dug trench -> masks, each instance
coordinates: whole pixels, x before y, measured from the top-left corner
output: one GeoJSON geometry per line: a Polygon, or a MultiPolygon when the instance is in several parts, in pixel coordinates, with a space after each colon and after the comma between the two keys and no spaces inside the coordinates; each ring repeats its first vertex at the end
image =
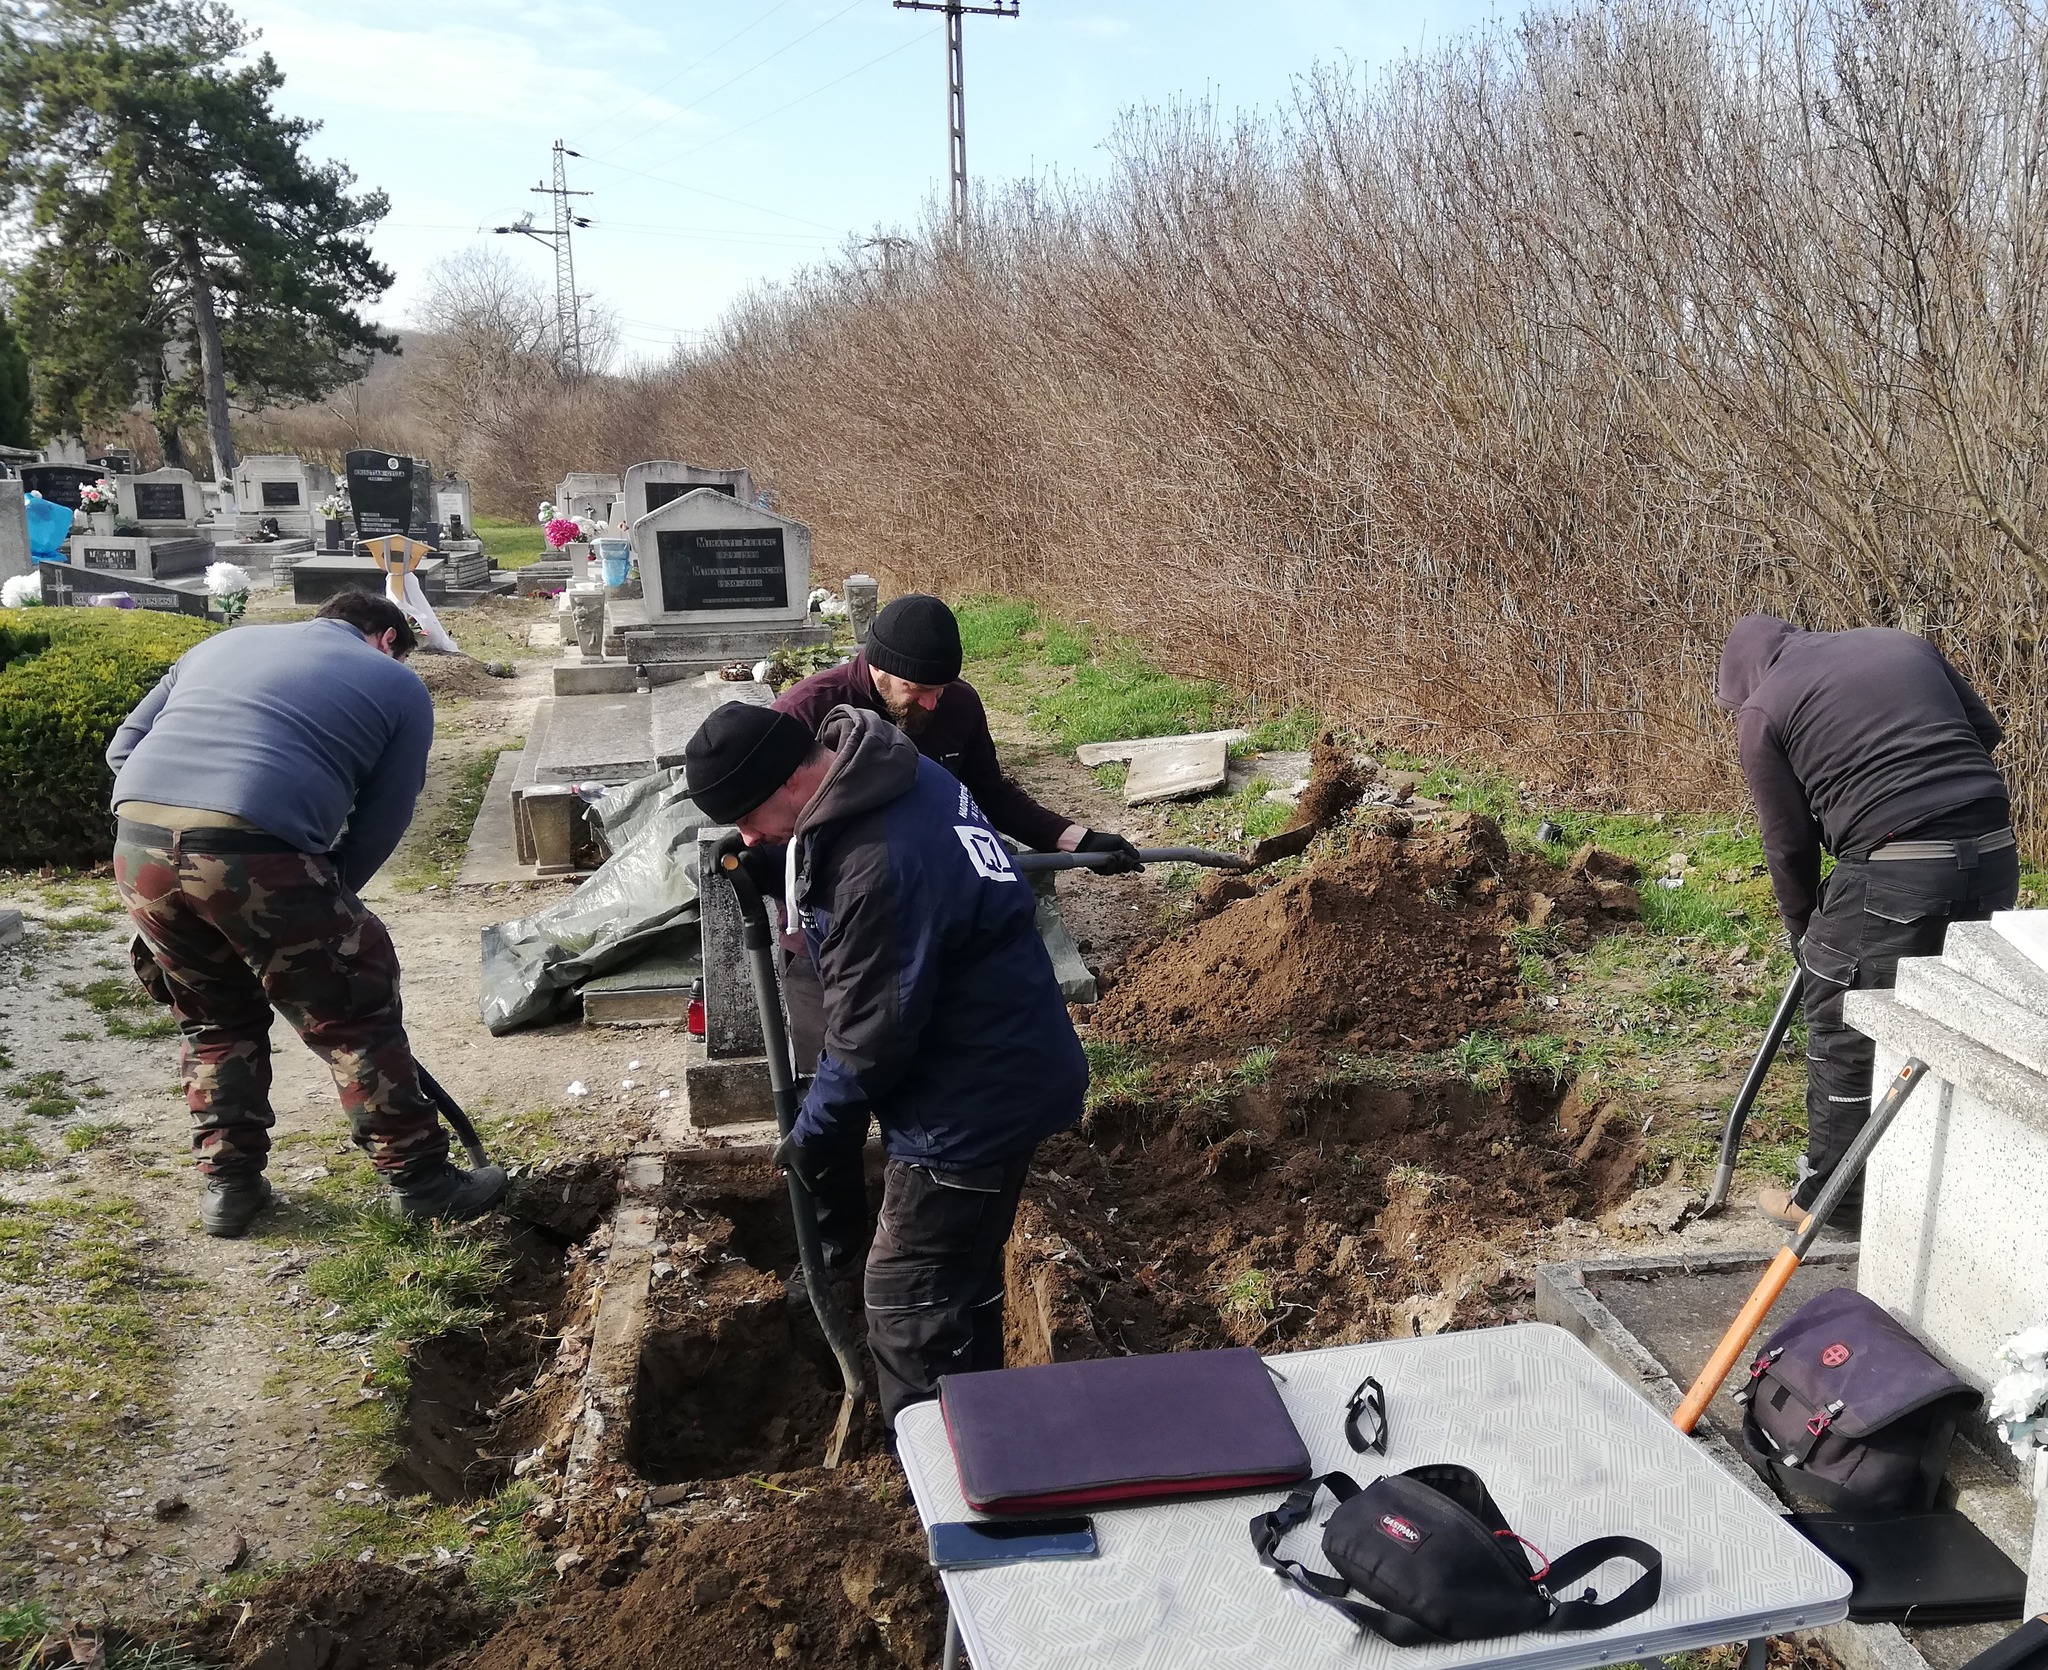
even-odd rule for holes
{"type": "MultiPolygon", "coordinates": [[[[1587,854],[1567,870],[1513,857],[1483,818],[1425,830],[1381,815],[1374,824],[1332,832],[1309,868],[1257,891],[1217,891],[1157,943],[1135,949],[1085,1030],[1154,1066],[1133,1091],[1104,1086],[1084,1123],[1041,1148],[1007,1259],[1010,1362],[1246,1344],[1268,1351],[1501,1322],[1528,1312],[1516,1254],[1565,1218],[1590,1219],[1631,1191],[1640,1159],[1636,1129],[1543,1074],[1480,1085],[1416,1053],[1496,1021],[1517,997],[1509,934],[1533,917],[1574,936],[1612,930],[1632,914],[1626,882],[1587,854]],[[1245,962],[1277,957],[1297,1001],[1245,962]]],[[[491,1490],[514,1469],[552,1495],[527,1521],[562,1576],[538,1605],[493,1617],[454,1570],[315,1567],[202,1624],[189,1638],[203,1662],[241,1669],[582,1670],[638,1663],[707,1667],[766,1661],[849,1667],[934,1665],[942,1613],[911,1501],[869,1411],[842,1469],[819,1466],[839,1401],[838,1375],[806,1303],[790,1294],[795,1252],[784,1183],[759,1150],[695,1151],[665,1171],[623,1466],[571,1486],[562,1475],[577,1409],[562,1369],[577,1362],[578,1266],[594,1264],[602,1229],[565,1257],[560,1298],[536,1289],[493,1338],[423,1352],[416,1365],[414,1475],[436,1492],[491,1490]]]]}

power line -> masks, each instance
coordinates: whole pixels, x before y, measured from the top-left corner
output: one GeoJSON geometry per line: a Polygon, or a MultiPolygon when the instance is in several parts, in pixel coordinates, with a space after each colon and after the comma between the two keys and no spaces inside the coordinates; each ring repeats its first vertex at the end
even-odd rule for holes
{"type": "Polygon", "coordinates": [[[676,81],[700,68],[728,46],[751,32],[793,1],[779,0],[745,26],[663,81],[643,93],[631,103],[608,112],[599,122],[597,131],[637,109],[676,81]]]}
{"type": "MultiPolygon", "coordinates": [[[[789,51],[861,5],[866,0],[849,0],[848,4],[812,28],[693,100],[690,107],[694,109],[789,51]]],[[[681,113],[680,108],[669,116],[665,116],[628,140],[610,148],[605,155],[612,156],[637,143],[681,113]]]]}
{"type": "Polygon", "coordinates": [[[901,53],[936,31],[914,37],[784,104],[656,165],[664,168],[693,156],[754,126],[771,119],[884,61],[901,53]]]}
{"type": "Polygon", "coordinates": [[[970,6],[959,0],[891,0],[897,9],[943,12],[946,18],[949,78],[949,124],[952,218],[955,235],[964,234],[968,210],[968,184],[964,103],[964,54],[963,21],[966,14],[1016,19],[1020,0],[994,0],[993,4],[970,6]]]}
{"type": "Polygon", "coordinates": [[[599,158],[587,158],[592,162],[619,172],[728,204],[808,226],[837,235],[844,229],[720,194],[599,158]]]}
{"type": "Polygon", "coordinates": [[[580,302],[575,285],[571,229],[591,226],[590,219],[573,214],[569,198],[593,195],[587,190],[572,191],[566,185],[566,158],[581,154],[567,149],[559,138],[552,147],[552,184],[532,187],[530,191],[553,198],[553,227],[545,233],[534,226],[531,211],[513,223],[492,228],[497,235],[516,234],[552,246],[556,262],[557,362],[565,375],[579,379],[584,371],[580,323],[580,302]]]}

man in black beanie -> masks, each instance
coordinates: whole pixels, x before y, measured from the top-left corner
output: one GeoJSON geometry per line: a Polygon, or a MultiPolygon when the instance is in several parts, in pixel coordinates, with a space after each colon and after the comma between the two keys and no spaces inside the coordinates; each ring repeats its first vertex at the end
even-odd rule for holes
{"type": "MultiPolygon", "coordinates": [[[[784,690],[772,705],[815,731],[833,709],[846,705],[885,717],[910,738],[919,752],[957,777],[995,830],[1030,849],[1109,854],[1103,874],[1139,870],[1137,850],[1125,837],[1072,822],[1038,803],[1001,768],[983,705],[975,689],[959,677],[963,660],[958,620],[942,599],[924,594],[906,594],[877,612],[862,653],[846,664],[820,672],[784,690]]],[[[867,1231],[866,1189],[859,1156],[866,1132],[848,1127],[845,1152],[820,1156],[817,1176],[820,1231],[828,1262],[842,1268],[856,1258],[867,1231]]],[[[798,1075],[811,1073],[823,1041],[818,983],[799,942],[785,938],[784,993],[798,1075]]]]}
{"type": "Polygon", "coordinates": [[[1079,1120],[1089,1073],[1047,953],[1037,934],[1034,896],[970,796],[881,715],[844,705],[828,714],[816,740],[796,718],[736,702],[714,710],[684,750],[689,793],[705,816],[737,827],[751,846],[785,850],[784,919],[799,927],[821,984],[824,1046],[791,1135],[777,1158],[815,1197],[820,1160],[860,1147],[871,1115],[880,1122],[887,1159],[880,1223],[866,1263],[863,1293],[883,1415],[890,1428],[904,1405],[933,1395],[939,1375],[1003,1366],[1004,1253],[1030,1159],[1040,1140],[1079,1120]]]}

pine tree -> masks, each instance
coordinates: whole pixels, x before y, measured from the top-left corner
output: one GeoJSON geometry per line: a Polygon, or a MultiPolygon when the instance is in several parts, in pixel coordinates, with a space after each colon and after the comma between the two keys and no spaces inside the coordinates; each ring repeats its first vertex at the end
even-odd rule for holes
{"type": "Polygon", "coordinates": [[[277,114],[271,101],[284,80],[270,56],[239,58],[251,37],[231,11],[212,0],[0,0],[0,197],[32,247],[18,277],[20,323],[35,366],[44,425],[82,431],[148,398],[160,430],[202,410],[218,477],[235,467],[230,400],[314,399],[358,375],[371,352],[395,346],[356,311],[389,288],[392,275],[372,258],[364,236],[388,208],[382,192],[354,194],[348,169],[312,162],[302,147],[317,125],[277,114]]]}
{"type": "Polygon", "coordinates": [[[6,314],[0,311],[0,445],[25,447],[33,445],[32,402],[28,359],[6,314]]]}

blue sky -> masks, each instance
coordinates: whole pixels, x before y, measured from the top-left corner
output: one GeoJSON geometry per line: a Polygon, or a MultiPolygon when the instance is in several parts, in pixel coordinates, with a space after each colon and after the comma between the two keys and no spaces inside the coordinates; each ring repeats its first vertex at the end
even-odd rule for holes
{"type": "MultiPolygon", "coordinates": [[[[598,224],[576,239],[578,282],[622,316],[625,354],[648,359],[709,326],[736,295],[832,251],[848,233],[910,226],[946,179],[943,19],[870,0],[427,0],[408,7],[351,0],[238,0],[286,75],[282,108],[326,124],[311,149],[343,161],[393,202],[375,245],[399,280],[380,310],[387,323],[403,323],[432,263],[477,242],[496,241],[551,276],[545,249],[483,230],[531,208],[545,225],[550,205],[527,189],[545,179],[556,137],[584,154],[570,164],[572,185],[593,190],[578,206],[598,224]]],[[[1494,16],[1491,0],[1263,0],[1024,0],[1020,18],[966,21],[969,166],[978,184],[1055,171],[1082,178],[1098,173],[1119,114],[1137,104],[1209,98],[1225,109],[1275,106],[1313,63],[1347,57],[1367,70],[1494,16]]]]}

